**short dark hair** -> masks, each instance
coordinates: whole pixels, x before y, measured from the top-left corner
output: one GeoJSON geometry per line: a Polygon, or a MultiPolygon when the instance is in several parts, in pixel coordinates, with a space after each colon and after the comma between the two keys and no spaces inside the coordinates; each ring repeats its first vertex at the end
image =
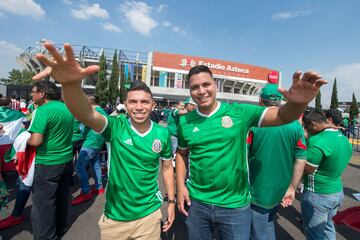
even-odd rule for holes
{"type": "Polygon", "coordinates": [[[33,84],[33,87],[36,87],[39,92],[44,92],[45,96],[46,99],[51,100],[60,100],[61,98],[61,94],[60,90],[56,85],[56,84],[50,81],[46,80],[40,80],[42,81],[38,81],[33,84]]]}
{"type": "Polygon", "coordinates": [[[321,111],[314,110],[312,111],[311,111],[306,114],[304,114],[303,119],[304,126],[306,126],[310,124],[311,122],[322,123],[327,123],[327,119],[321,111]]]}
{"type": "Polygon", "coordinates": [[[11,99],[7,96],[3,97],[5,96],[1,96],[0,99],[0,106],[9,106],[10,102],[11,104],[11,99]]]}
{"type": "Polygon", "coordinates": [[[203,65],[198,65],[194,67],[193,67],[190,69],[187,77],[188,81],[190,81],[190,78],[194,75],[196,75],[203,72],[207,73],[213,78],[212,72],[211,71],[207,66],[203,65]]]}
{"type": "Polygon", "coordinates": [[[127,96],[129,92],[134,91],[143,91],[150,94],[152,99],[153,97],[153,95],[150,88],[143,82],[142,81],[134,80],[131,84],[130,88],[128,89],[127,96]]]}
{"type": "Polygon", "coordinates": [[[342,122],[342,115],[340,111],[336,109],[330,109],[325,112],[326,119],[327,118],[331,118],[333,123],[337,126],[339,126],[342,122]]]}

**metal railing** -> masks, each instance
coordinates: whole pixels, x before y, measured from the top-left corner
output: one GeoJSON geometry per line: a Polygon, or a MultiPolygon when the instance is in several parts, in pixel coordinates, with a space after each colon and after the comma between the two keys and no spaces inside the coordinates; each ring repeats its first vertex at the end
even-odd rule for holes
{"type": "Polygon", "coordinates": [[[354,129],[349,128],[348,134],[349,140],[351,143],[354,151],[360,152],[360,127],[359,125],[355,127],[354,128],[354,129]]]}

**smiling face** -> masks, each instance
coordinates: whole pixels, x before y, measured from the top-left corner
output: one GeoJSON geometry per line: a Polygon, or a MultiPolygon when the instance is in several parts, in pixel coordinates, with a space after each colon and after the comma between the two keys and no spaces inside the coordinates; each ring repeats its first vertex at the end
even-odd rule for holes
{"type": "Polygon", "coordinates": [[[128,92],[126,100],[124,104],[126,108],[133,125],[137,128],[142,128],[148,125],[151,113],[155,105],[153,100],[151,94],[141,90],[134,90],[136,91],[132,91],[128,92]]]}
{"type": "Polygon", "coordinates": [[[190,87],[190,94],[192,98],[196,103],[198,106],[199,111],[205,114],[207,114],[211,113],[215,109],[217,105],[216,98],[216,92],[217,88],[214,80],[209,73],[205,72],[202,72],[191,76],[189,80],[190,87]]]}

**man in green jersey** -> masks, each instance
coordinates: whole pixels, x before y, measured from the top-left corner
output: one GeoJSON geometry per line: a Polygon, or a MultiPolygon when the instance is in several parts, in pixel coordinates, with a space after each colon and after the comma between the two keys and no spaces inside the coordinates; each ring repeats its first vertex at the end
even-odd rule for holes
{"type": "Polygon", "coordinates": [[[307,239],[336,239],[336,231],[332,219],[336,214],[338,208],[342,202],[343,198],[343,188],[341,179],[341,175],[351,158],[352,152],[352,147],[347,138],[330,124],[321,112],[313,111],[304,116],[304,127],[310,135],[307,152],[307,162],[305,168],[305,174],[303,178],[304,184],[304,191],[301,198],[301,209],[303,220],[304,231],[307,239]]]}
{"type": "MultiPolygon", "coordinates": [[[[82,145],[76,164],[76,172],[79,177],[81,190],[80,194],[71,201],[71,205],[78,205],[91,199],[93,195],[102,194],[104,193],[104,189],[102,183],[102,175],[99,156],[102,149],[105,141],[103,136],[94,132],[95,131],[86,126],[83,135],[85,139],[84,143],[82,145]],[[95,184],[94,188],[90,190],[89,182],[88,180],[89,176],[87,170],[87,165],[90,165],[94,172],[95,184]]],[[[90,103],[94,110],[100,113],[105,116],[107,115],[103,109],[98,105],[98,97],[94,96],[88,96],[89,103],[90,103]]]]}
{"type": "Polygon", "coordinates": [[[117,117],[106,117],[93,109],[89,103],[81,87],[81,82],[83,78],[98,71],[100,66],[93,65],[83,69],[76,60],[70,44],[64,44],[65,58],[60,54],[52,44],[47,42],[43,44],[51,55],[52,59],[38,53],[37,58],[48,67],[45,70],[35,76],[34,81],[50,75],[62,84],[64,102],[77,119],[97,132],[102,134],[109,145],[108,179],[106,195],[105,211],[99,221],[102,239],[160,239],[160,232],[161,214],[160,209],[162,202],[162,197],[157,184],[160,157],[162,161],[162,173],[169,200],[167,209],[168,217],[163,227],[163,231],[167,231],[171,226],[175,217],[174,175],[171,160],[171,144],[168,130],[150,121],[150,115],[155,105],[151,91],[144,83],[138,81],[133,83],[128,92],[124,103],[128,113],[129,119],[125,116],[117,117]]]}
{"type": "MultiPolygon", "coordinates": [[[[248,138],[249,150],[249,170],[251,189],[251,239],[262,239],[276,240],[274,221],[278,207],[280,202],[283,207],[291,205],[295,197],[295,191],[302,176],[305,164],[306,152],[306,148],[303,128],[297,119],[289,124],[275,127],[259,128],[256,127],[252,128],[248,138]]],[[[277,89],[277,84],[267,84],[262,90],[260,95],[259,102],[259,106],[280,106],[282,95],[277,89]]]]}
{"type": "Polygon", "coordinates": [[[31,93],[35,104],[39,106],[35,111],[30,125],[28,129],[31,135],[28,140],[28,144],[36,147],[34,178],[32,189],[32,201],[33,203],[31,216],[34,236],[34,239],[57,239],[64,235],[66,231],[67,219],[69,200],[69,181],[72,173],[71,162],[73,157],[72,150],[72,134],[74,118],[65,105],[60,101],[61,93],[54,83],[49,81],[38,81],[33,86],[31,93]]]}
{"type": "Polygon", "coordinates": [[[192,112],[180,117],[178,128],[178,152],[176,158],[176,177],[178,206],[181,212],[187,216],[186,221],[189,239],[213,239],[213,228],[217,226],[220,239],[248,239],[250,234],[250,195],[248,177],[246,149],[246,137],[250,128],[254,126],[273,126],[285,124],[296,120],[304,110],[309,102],[316,96],[320,88],[326,81],[322,79],[320,75],[315,72],[296,72],[293,77],[293,84],[289,91],[283,89],[279,90],[286,98],[288,102],[280,107],[269,107],[241,104],[231,104],[221,103],[216,100],[216,85],[211,72],[207,66],[202,65],[191,68],[188,77],[191,98],[197,103],[198,108],[192,112]],[[185,187],[186,163],[189,159],[190,163],[190,173],[185,187]],[[186,210],[185,206],[190,209],[186,210]]]}

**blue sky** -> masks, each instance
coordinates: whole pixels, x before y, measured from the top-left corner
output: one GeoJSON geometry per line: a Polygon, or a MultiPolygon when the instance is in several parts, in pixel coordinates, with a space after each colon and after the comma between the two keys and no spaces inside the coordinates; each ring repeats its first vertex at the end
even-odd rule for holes
{"type": "Polygon", "coordinates": [[[317,70],[330,82],[322,90],[322,102],[325,107],[329,105],[333,82],[336,76],[338,84],[339,101],[350,101],[353,91],[360,101],[360,26],[360,1],[354,0],[343,1],[327,0],[310,1],[288,0],[262,1],[197,1],[193,0],[171,1],[82,1],[60,0],[56,1],[42,0],[0,0],[0,77],[6,77],[12,68],[22,68],[16,62],[15,57],[25,49],[43,38],[59,43],[68,43],[140,51],[159,51],[206,57],[257,65],[281,70],[283,85],[288,88],[291,84],[292,73],[297,70],[317,70]]]}

